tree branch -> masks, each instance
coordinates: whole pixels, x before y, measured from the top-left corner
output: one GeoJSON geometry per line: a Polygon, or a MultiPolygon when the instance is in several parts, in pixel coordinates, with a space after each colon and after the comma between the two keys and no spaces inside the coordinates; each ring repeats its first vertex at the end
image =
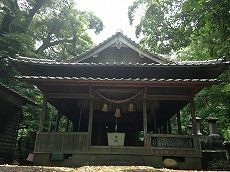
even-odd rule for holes
{"type": "Polygon", "coordinates": [[[34,52],[37,54],[41,54],[46,48],[50,47],[63,43],[73,43],[74,40],[72,39],[68,40],[70,39],[62,39],[64,40],[60,40],[46,43],[42,42],[44,43],[34,52]]]}

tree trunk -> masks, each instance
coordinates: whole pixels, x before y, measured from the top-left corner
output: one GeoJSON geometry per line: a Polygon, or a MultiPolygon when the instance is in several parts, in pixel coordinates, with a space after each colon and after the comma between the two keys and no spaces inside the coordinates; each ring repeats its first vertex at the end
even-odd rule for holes
{"type": "Polygon", "coordinates": [[[27,31],[34,16],[38,11],[43,6],[46,1],[47,0],[37,0],[34,2],[36,2],[32,9],[30,9],[29,14],[26,16],[25,21],[23,26],[23,30],[27,31]]]}

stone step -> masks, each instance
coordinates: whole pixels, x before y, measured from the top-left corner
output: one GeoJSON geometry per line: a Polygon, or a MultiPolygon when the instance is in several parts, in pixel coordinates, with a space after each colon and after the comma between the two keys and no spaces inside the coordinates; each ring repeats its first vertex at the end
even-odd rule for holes
{"type": "Polygon", "coordinates": [[[114,166],[119,165],[123,166],[126,165],[144,165],[143,157],[141,156],[136,156],[138,157],[132,156],[134,157],[128,157],[124,155],[120,156],[122,155],[114,155],[112,156],[108,155],[94,156],[92,155],[89,163],[92,165],[116,165],[114,166]]]}
{"type": "Polygon", "coordinates": [[[105,161],[103,162],[91,161],[89,165],[93,165],[104,166],[102,165],[111,166],[141,166],[145,164],[141,161],[142,162],[131,162],[117,161],[105,161]]]}

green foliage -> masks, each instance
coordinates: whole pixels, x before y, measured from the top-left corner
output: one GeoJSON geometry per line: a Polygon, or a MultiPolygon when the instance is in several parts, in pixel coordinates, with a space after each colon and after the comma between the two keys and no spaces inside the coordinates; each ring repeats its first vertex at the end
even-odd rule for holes
{"type": "MultiPolygon", "coordinates": [[[[213,86],[210,88],[206,88],[201,91],[197,94],[195,98],[196,116],[200,117],[202,119],[201,122],[201,129],[203,130],[203,134],[208,135],[209,135],[208,123],[205,119],[210,116],[219,118],[218,119],[217,124],[218,133],[227,140],[230,140],[230,126],[229,128],[230,120],[230,87],[229,80],[230,72],[229,70],[222,74],[219,78],[225,81],[218,85],[213,86]]],[[[190,114],[190,109],[189,104],[182,112],[182,124],[184,124],[184,129],[190,123],[190,119],[188,119],[192,116],[190,114]]]]}
{"type": "Polygon", "coordinates": [[[230,16],[229,10],[230,6],[230,2],[225,0],[218,1],[216,0],[210,0],[206,1],[202,0],[173,0],[175,1],[167,0],[136,0],[129,8],[128,14],[130,23],[132,23],[139,7],[144,5],[146,6],[144,15],[141,19],[140,23],[136,26],[136,36],[144,35],[141,43],[148,47],[153,51],[157,53],[166,54],[172,51],[177,51],[188,46],[192,43],[202,45],[208,53],[210,57],[215,58],[229,55],[229,50],[228,46],[230,42],[230,28],[229,30],[230,16]]]}
{"type": "MultiPolygon", "coordinates": [[[[148,48],[155,53],[165,54],[176,53],[178,61],[187,60],[205,60],[225,57],[229,59],[230,31],[230,15],[229,11],[230,7],[230,1],[224,0],[160,0],[136,0],[129,8],[128,15],[130,24],[132,24],[136,15],[139,15],[140,9],[144,9],[144,13],[139,23],[136,27],[136,35],[142,37],[141,41],[142,47],[148,48]]],[[[196,111],[196,115],[203,119],[202,124],[204,134],[208,134],[208,126],[204,119],[210,115],[219,118],[217,124],[220,134],[226,139],[230,139],[230,129],[229,125],[230,121],[230,93],[229,89],[230,87],[229,78],[230,74],[228,70],[218,78],[224,81],[219,85],[204,89],[197,94],[195,99],[196,111]]],[[[182,128],[185,129],[190,122],[190,108],[188,105],[182,112],[182,128]]]]}
{"type": "Polygon", "coordinates": [[[35,42],[32,40],[30,35],[22,33],[7,33],[0,35],[0,56],[14,56],[14,55],[19,53],[23,56],[37,57],[36,56],[34,46],[35,42]]]}
{"type": "Polygon", "coordinates": [[[51,58],[60,60],[64,60],[80,53],[93,46],[93,42],[89,36],[85,31],[88,29],[94,29],[97,34],[103,29],[103,22],[94,14],[95,13],[77,10],[73,0],[54,0],[48,1],[44,0],[38,1],[33,0],[21,1],[16,1],[11,0],[7,1],[0,2],[1,7],[0,16],[0,55],[7,55],[12,56],[17,53],[18,54],[33,57],[37,57],[41,56],[47,58],[51,58]]]}
{"type": "MultiPolygon", "coordinates": [[[[23,106],[23,114],[19,128],[18,135],[16,153],[16,158],[22,163],[24,163],[27,156],[33,149],[35,137],[31,137],[38,129],[42,105],[42,96],[40,91],[34,87],[21,83],[15,79],[15,75],[20,75],[10,63],[8,57],[12,57],[16,54],[23,56],[35,58],[47,58],[59,60],[65,60],[83,52],[93,46],[93,43],[90,37],[86,32],[87,29],[94,29],[97,34],[104,28],[103,24],[101,20],[91,12],[77,10],[73,0],[25,0],[21,1],[7,0],[2,0],[0,3],[0,82],[6,85],[25,96],[37,102],[38,104],[36,108],[29,105],[23,106]]],[[[45,128],[50,131],[54,130],[53,122],[56,120],[56,109],[49,104],[48,109],[50,116],[48,116],[45,124],[45,128]]],[[[60,128],[63,132],[65,128],[66,119],[62,119],[60,123],[60,128]]]]}

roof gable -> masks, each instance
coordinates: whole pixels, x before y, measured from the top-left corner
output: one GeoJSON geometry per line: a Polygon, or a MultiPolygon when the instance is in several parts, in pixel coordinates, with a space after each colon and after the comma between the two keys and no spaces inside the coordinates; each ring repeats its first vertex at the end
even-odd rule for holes
{"type": "Polygon", "coordinates": [[[142,50],[138,44],[137,44],[129,38],[124,35],[120,32],[117,32],[116,34],[109,38],[108,39],[97,46],[89,50],[84,53],[77,56],[72,59],[69,60],[72,62],[80,62],[78,63],[85,62],[89,63],[93,62],[97,63],[101,62],[102,63],[108,63],[106,62],[113,63],[124,63],[126,64],[131,62],[134,63],[160,63],[164,64],[170,62],[164,58],[157,55],[153,54],[146,50],[142,50]]]}

